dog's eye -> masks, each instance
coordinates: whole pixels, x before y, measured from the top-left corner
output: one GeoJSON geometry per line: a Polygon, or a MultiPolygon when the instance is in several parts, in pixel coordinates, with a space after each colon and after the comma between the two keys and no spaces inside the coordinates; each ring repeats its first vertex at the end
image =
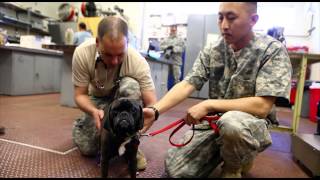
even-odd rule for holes
{"type": "Polygon", "coordinates": [[[135,114],[136,112],[137,114],[137,110],[134,108],[133,107],[131,112],[135,114]]]}
{"type": "Polygon", "coordinates": [[[118,112],[116,111],[112,111],[111,114],[113,117],[117,116],[118,112]]]}

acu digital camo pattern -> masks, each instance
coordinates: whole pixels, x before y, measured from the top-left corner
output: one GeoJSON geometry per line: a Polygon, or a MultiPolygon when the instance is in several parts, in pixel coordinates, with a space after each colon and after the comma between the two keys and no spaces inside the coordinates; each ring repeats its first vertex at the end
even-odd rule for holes
{"type": "MultiPolygon", "coordinates": [[[[93,156],[97,155],[97,154],[100,149],[100,134],[97,130],[94,120],[91,115],[85,113],[82,117],[76,119],[73,125],[72,134],[73,142],[77,145],[82,155],[93,156]]],[[[119,83],[119,88],[117,92],[114,97],[98,97],[90,96],[90,101],[100,109],[103,109],[110,104],[111,104],[114,98],[125,97],[136,99],[140,99],[141,95],[139,83],[134,79],[130,77],[122,77],[119,83]]]]}
{"type": "Polygon", "coordinates": [[[175,35],[171,35],[166,39],[160,42],[160,49],[163,50],[171,46],[173,47],[172,51],[173,51],[170,57],[170,59],[173,64],[174,65],[169,65],[169,73],[171,73],[173,77],[174,81],[174,84],[180,82],[181,71],[182,59],[182,54],[185,48],[185,40],[175,35]]]}
{"type": "MultiPolygon", "coordinates": [[[[205,82],[209,81],[209,95],[210,99],[231,99],[254,96],[269,96],[282,97],[289,99],[291,84],[292,69],[290,59],[286,49],[281,42],[278,41],[269,36],[255,34],[254,37],[247,46],[235,53],[232,48],[227,45],[221,37],[216,44],[211,44],[204,49],[199,55],[194,64],[192,69],[185,78],[186,81],[195,86],[197,90],[201,89],[205,82]]],[[[272,124],[278,124],[278,122],[275,118],[275,110],[274,107],[268,118],[272,124]]]]}
{"type": "MultiPolygon", "coordinates": [[[[270,37],[255,34],[249,45],[235,53],[221,38],[216,44],[211,44],[201,51],[193,66],[192,70],[186,76],[185,80],[200,90],[206,81],[209,81],[209,97],[212,99],[232,99],[253,96],[272,96],[288,98],[290,93],[292,69],[289,57],[285,48],[281,43],[270,37]]],[[[195,135],[193,139],[187,146],[169,149],[165,161],[165,165],[166,171],[170,177],[208,177],[213,170],[223,161],[232,169],[238,169],[247,164],[254,159],[258,152],[261,152],[272,144],[272,140],[268,129],[269,125],[278,124],[275,114],[274,106],[267,119],[260,119],[248,113],[237,111],[230,111],[223,114],[217,123],[220,130],[218,136],[211,130],[205,130],[195,131],[195,135]]],[[[206,129],[210,126],[204,120],[201,125],[196,125],[197,129],[202,128],[206,129]]],[[[185,135],[182,141],[188,140],[192,134],[191,129],[185,135]]]]}
{"type": "MultiPolygon", "coordinates": [[[[267,122],[263,119],[259,119],[247,113],[238,111],[230,111],[223,114],[217,122],[219,129],[219,135],[215,134],[212,129],[209,129],[210,126],[206,120],[201,123],[203,124],[195,125],[195,129],[203,129],[201,130],[196,130],[193,138],[191,142],[185,146],[176,148],[176,147],[169,149],[165,161],[165,165],[166,171],[170,177],[181,178],[193,178],[208,177],[217,166],[223,161],[228,163],[230,168],[237,169],[253,160],[257,153],[262,151],[272,144],[272,140],[267,127],[267,122]]],[[[184,143],[189,140],[192,135],[192,130],[189,130],[184,136],[181,143],[184,143]]]]}
{"type": "Polygon", "coordinates": [[[171,57],[172,63],[173,63],[180,66],[182,65],[182,54],[185,48],[185,40],[182,38],[178,36],[169,36],[168,38],[163,40],[160,44],[160,48],[161,50],[165,50],[167,48],[171,46],[173,47],[173,52],[171,57]]]}

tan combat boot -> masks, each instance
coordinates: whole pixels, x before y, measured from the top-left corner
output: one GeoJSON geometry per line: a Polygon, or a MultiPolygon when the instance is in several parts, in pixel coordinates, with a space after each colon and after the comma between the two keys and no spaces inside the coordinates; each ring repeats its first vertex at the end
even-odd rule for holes
{"type": "Polygon", "coordinates": [[[222,172],[220,177],[223,178],[241,178],[242,176],[241,177],[242,168],[235,168],[231,166],[228,166],[225,162],[222,166],[222,172]]]}
{"type": "Polygon", "coordinates": [[[222,168],[222,172],[221,177],[224,178],[241,178],[242,176],[242,174],[247,174],[253,166],[253,160],[250,161],[246,164],[241,166],[241,168],[237,169],[226,166],[228,165],[223,164],[222,168]]]}
{"type": "Polygon", "coordinates": [[[140,149],[138,149],[137,156],[137,167],[138,171],[145,170],[146,168],[147,162],[145,156],[140,149]]]}
{"type": "Polygon", "coordinates": [[[251,160],[246,164],[241,166],[243,167],[241,168],[242,170],[242,174],[247,174],[253,166],[253,160],[251,160]]]}

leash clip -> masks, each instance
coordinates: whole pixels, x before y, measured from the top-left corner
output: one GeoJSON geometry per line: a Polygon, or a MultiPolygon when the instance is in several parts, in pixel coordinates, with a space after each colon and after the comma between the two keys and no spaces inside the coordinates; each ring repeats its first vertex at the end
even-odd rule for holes
{"type": "Polygon", "coordinates": [[[139,133],[140,138],[142,136],[150,137],[152,136],[148,133],[142,133],[144,134],[139,133]]]}

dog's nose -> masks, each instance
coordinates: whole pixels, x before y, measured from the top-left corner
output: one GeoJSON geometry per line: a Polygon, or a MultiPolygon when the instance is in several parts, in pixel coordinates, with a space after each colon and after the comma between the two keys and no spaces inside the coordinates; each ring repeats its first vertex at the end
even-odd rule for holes
{"type": "Polygon", "coordinates": [[[121,120],[122,119],[127,119],[129,117],[129,113],[127,112],[121,112],[119,116],[121,120]]]}

